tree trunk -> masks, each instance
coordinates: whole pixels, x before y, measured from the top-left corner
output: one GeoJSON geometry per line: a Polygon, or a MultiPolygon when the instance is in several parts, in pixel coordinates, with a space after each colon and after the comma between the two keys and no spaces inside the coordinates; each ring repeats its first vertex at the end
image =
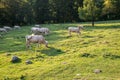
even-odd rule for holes
{"type": "Polygon", "coordinates": [[[92,27],[94,27],[94,15],[92,15],[92,27]]]}
{"type": "Polygon", "coordinates": [[[93,2],[91,5],[91,9],[92,17],[92,25],[94,28],[94,2],[92,1],[94,0],[90,0],[93,2]]]}

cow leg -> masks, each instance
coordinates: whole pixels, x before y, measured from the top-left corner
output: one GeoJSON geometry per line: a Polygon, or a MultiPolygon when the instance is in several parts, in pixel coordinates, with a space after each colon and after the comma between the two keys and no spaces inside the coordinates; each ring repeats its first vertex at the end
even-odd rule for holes
{"type": "Polygon", "coordinates": [[[69,36],[71,36],[71,31],[69,31],[69,36]]]}

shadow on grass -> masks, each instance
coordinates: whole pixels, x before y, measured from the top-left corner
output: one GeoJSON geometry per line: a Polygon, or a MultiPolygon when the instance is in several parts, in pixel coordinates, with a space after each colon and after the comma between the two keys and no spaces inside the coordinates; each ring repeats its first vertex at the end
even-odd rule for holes
{"type": "Polygon", "coordinates": [[[109,53],[105,53],[101,56],[103,56],[103,58],[107,58],[114,59],[120,59],[120,55],[117,55],[109,53]]]}
{"type": "MultiPolygon", "coordinates": [[[[47,36],[45,36],[45,38],[46,40],[59,41],[69,38],[67,36],[70,34],[66,33],[68,31],[58,32],[52,31],[54,32],[52,32],[47,36]]],[[[58,31],[59,31],[59,30],[58,29],[58,31]]]]}
{"type": "Polygon", "coordinates": [[[90,26],[86,27],[85,27],[84,31],[91,31],[95,29],[119,29],[120,27],[120,25],[112,25],[108,26],[100,26],[88,27],[90,26]]]}
{"type": "Polygon", "coordinates": [[[81,38],[94,38],[95,36],[86,35],[81,38]]]}
{"type": "Polygon", "coordinates": [[[88,58],[86,57],[93,58],[97,56],[98,55],[86,53],[82,53],[84,54],[80,54],[80,57],[85,57],[88,58]]]}
{"type": "Polygon", "coordinates": [[[56,56],[61,54],[64,53],[61,49],[57,49],[53,47],[49,47],[49,49],[45,50],[47,49],[43,50],[37,50],[37,52],[40,52],[49,56],[56,56]]]}

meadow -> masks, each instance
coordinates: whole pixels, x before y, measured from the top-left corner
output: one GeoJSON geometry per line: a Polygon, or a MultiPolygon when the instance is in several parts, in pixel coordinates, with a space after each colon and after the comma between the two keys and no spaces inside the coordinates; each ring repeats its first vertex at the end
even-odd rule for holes
{"type": "Polygon", "coordinates": [[[21,30],[14,30],[10,31],[2,36],[0,39],[0,80],[120,80],[120,20],[115,20],[117,21],[103,21],[95,22],[95,27],[92,27],[90,22],[74,23],[49,24],[40,24],[44,27],[48,27],[51,31],[49,35],[43,37],[48,41],[48,44],[49,48],[47,48],[43,45],[40,45],[40,47],[37,47],[36,44],[32,44],[32,48],[31,49],[27,49],[25,43],[25,36],[29,34],[31,34],[30,31],[31,27],[33,27],[33,25],[27,26],[22,26],[21,30]],[[79,37],[76,33],[72,33],[72,37],[69,37],[67,28],[70,26],[77,26],[80,24],[84,25],[84,30],[81,31],[81,35],[79,37]],[[11,57],[15,55],[22,59],[21,60],[20,62],[16,63],[10,63],[11,57]],[[101,70],[101,72],[97,74],[93,72],[96,68],[101,70]],[[32,64],[25,65],[25,61],[27,60],[31,60],[32,64]],[[5,54],[10,54],[8,55],[5,54]]]}

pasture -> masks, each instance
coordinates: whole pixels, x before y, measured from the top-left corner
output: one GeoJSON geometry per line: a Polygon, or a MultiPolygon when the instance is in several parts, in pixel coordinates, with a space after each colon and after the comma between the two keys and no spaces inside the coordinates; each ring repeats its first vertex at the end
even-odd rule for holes
{"type": "Polygon", "coordinates": [[[36,44],[32,44],[32,48],[30,49],[26,49],[25,40],[25,36],[30,33],[30,28],[34,26],[33,25],[29,26],[24,26],[19,30],[14,30],[10,31],[2,36],[2,38],[0,38],[0,80],[119,80],[120,78],[120,22],[119,20],[117,21],[107,21],[95,22],[95,27],[91,27],[91,23],[87,22],[83,23],[75,23],[55,24],[42,24],[43,27],[48,27],[51,31],[49,35],[45,36],[45,38],[48,42],[49,49],[48,47],[47,49],[44,45],[40,45],[40,47],[37,47],[36,44]],[[78,37],[76,33],[72,33],[71,37],[68,36],[68,32],[67,28],[70,26],[75,26],[79,25],[80,24],[84,25],[84,30],[81,31],[82,34],[78,37]],[[10,63],[11,57],[15,55],[22,59],[21,60],[20,62],[16,63],[10,63]],[[96,68],[101,70],[101,72],[97,74],[93,72],[96,68]],[[32,64],[25,65],[25,61],[27,60],[31,60],[32,64]]]}

